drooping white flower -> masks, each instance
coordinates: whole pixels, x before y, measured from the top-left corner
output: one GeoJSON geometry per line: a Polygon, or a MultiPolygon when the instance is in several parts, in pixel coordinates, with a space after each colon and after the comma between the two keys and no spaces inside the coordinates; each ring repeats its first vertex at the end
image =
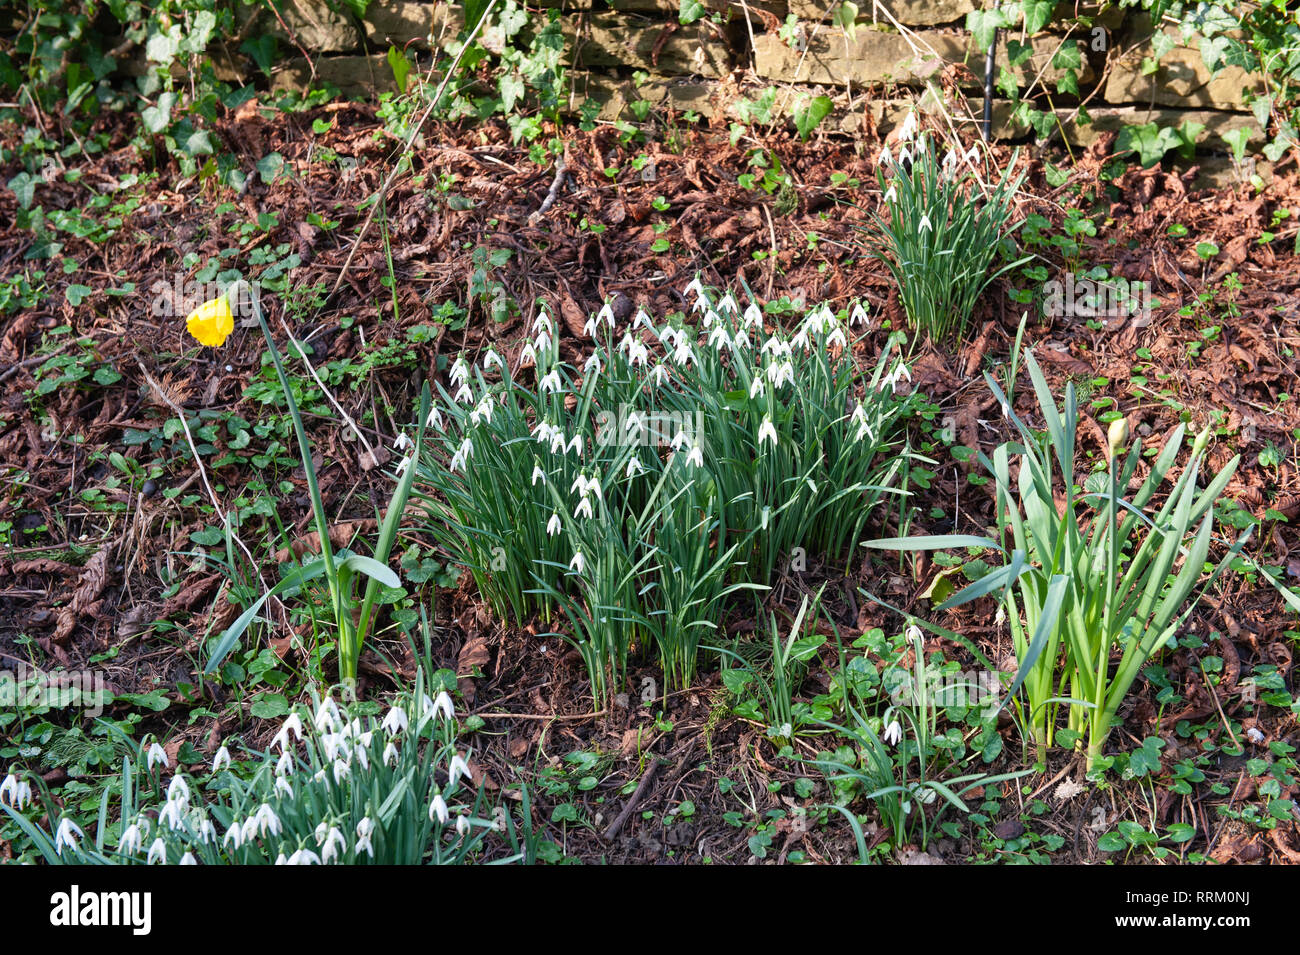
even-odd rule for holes
{"type": "Polygon", "coordinates": [[[442,431],[443,426],[443,422],[441,414],[437,406],[433,405],[426,420],[426,427],[435,428],[442,431]]]}
{"type": "Polygon", "coordinates": [[[763,320],[762,311],[755,303],[751,303],[746,309],[744,313],[744,326],[747,328],[753,328],[758,327],[761,331],[763,320]]]}
{"type": "Polygon", "coordinates": [[[869,324],[869,317],[859,301],[854,306],[850,314],[850,325],[857,326],[867,327],[869,324]]]}
{"type": "Polygon", "coordinates": [[[698,275],[684,288],[684,295],[695,294],[697,302],[704,296],[704,291],[703,286],[698,275]]]}
{"type": "Polygon", "coordinates": [[[473,452],[473,445],[472,441],[469,437],[465,437],[456,453],[453,456],[449,464],[450,470],[464,470],[467,466],[473,452]]]}
{"type": "Polygon", "coordinates": [[[394,448],[399,452],[403,452],[414,447],[414,443],[410,437],[404,432],[399,432],[394,441],[394,448]]]}
{"type": "Polygon", "coordinates": [[[615,315],[610,303],[605,303],[598,313],[597,318],[597,322],[605,322],[608,327],[612,330],[615,326],[615,315]]]}
{"type": "Polygon", "coordinates": [[[174,776],[169,784],[166,797],[167,802],[173,802],[188,803],[190,798],[190,791],[188,785],[181,775],[174,776]]]}
{"type": "Polygon", "coordinates": [[[898,137],[899,141],[908,142],[916,135],[917,126],[916,116],[914,112],[908,112],[899,130],[898,137]]]}
{"type": "Polygon", "coordinates": [[[593,316],[588,318],[583,327],[583,334],[589,337],[593,337],[596,335],[598,328],[596,316],[593,316]]]}
{"type": "Polygon", "coordinates": [[[150,747],[147,753],[146,760],[147,770],[152,771],[156,764],[160,764],[165,768],[169,768],[169,760],[163,748],[155,741],[150,747]]]}
{"type": "Polygon", "coordinates": [[[451,722],[455,720],[453,703],[449,694],[444,690],[438,693],[433,703],[432,708],[435,713],[441,715],[446,721],[451,722]]]}
{"type": "Polygon", "coordinates": [[[138,822],[134,822],[123,831],[118,842],[119,852],[128,855],[133,855],[139,852],[142,847],[144,835],[138,822]]]}
{"type": "Polygon", "coordinates": [[[63,848],[76,849],[80,839],[84,837],[84,832],[68,818],[64,817],[57,828],[54,843],[56,854],[61,856],[63,848]]]}
{"type": "Polygon", "coordinates": [[[277,835],[281,832],[281,822],[269,803],[263,802],[253,818],[256,824],[256,830],[260,836],[277,835]]]}
{"type": "Polygon", "coordinates": [[[554,536],[560,532],[562,528],[562,524],[558,514],[553,512],[546,526],[546,532],[548,536],[554,536]]]}
{"type": "Polygon", "coordinates": [[[634,366],[643,366],[648,363],[649,357],[649,350],[643,342],[637,341],[631,344],[628,350],[628,360],[634,366]]]}
{"type": "Polygon", "coordinates": [[[893,157],[888,146],[885,146],[878,155],[877,164],[880,165],[893,165],[893,157]]]}
{"type": "Polygon", "coordinates": [[[594,374],[599,375],[602,369],[602,365],[598,353],[593,352],[584,364],[583,369],[584,375],[589,375],[594,374]]]}
{"type": "Polygon", "coordinates": [[[897,193],[895,185],[891,185],[885,193],[882,200],[887,203],[893,203],[897,201],[897,193]]]}
{"type": "Polygon", "coordinates": [[[469,833],[471,827],[468,816],[462,814],[457,817],[456,825],[457,833],[463,837],[469,833]]]}
{"type": "Polygon", "coordinates": [[[467,384],[461,385],[453,396],[453,400],[458,404],[463,404],[472,400],[473,396],[472,392],[467,384]]]}
{"type": "Polygon", "coordinates": [[[842,325],[836,323],[835,326],[827,336],[825,344],[829,347],[845,347],[846,343],[845,331],[842,325]]]}
{"type": "Polygon", "coordinates": [[[277,776],[291,775],[294,772],[295,766],[293,758],[288,751],[282,753],[276,763],[275,772],[277,776]]]}
{"type": "Polygon", "coordinates": [[[435,794],[429,808],[429,819],[444,825],[448,822],[450,815],[447,805],[441,794],[435,794]]]}
{"type": "Polygon", "coordinates": [[[274,790],[275,793],[285,798],[290,799],[294,799],[294,791],[292,785],[286,777],[282,776],[278,776],[275,781],[274,790]]]}
{"type": "Polygon", "coordinates": [[[0,785],[0,802],[6,803],[13,808],[21,810],[24,806],[32,801],[32,791],[29,783],[26,779],[20,780],[11,772],[0,785]]]}
{"type": "Polygon", "coordinates": [[[923,214],[918,225],[918,232],[933,231],[933,227],[928,214],[923,214]]]}
{"type": "Polygon", "coordinates": [[[575,520],[593,517],[593,512],[591,502],[589,496],[583,495],[579,503],[575,509],[574,516],[575,520]]]}
{"type": "Polygon", "coordinates": [[[644,308],[639,308],[633,322],[633,328],[645,328],[653,332],[655,331],[652,320],[644,308]]]}
{"type": "Polygon", "coordinates": [[[543,393],[553,393],[562,389],[562,383],[558,371],[552,369],[539,381],[539,390],[543,393]]]}
{"type": "Polygon", "coordinates": [[[688,453],[686,459],[687,464],[696,467],[703,467],[702,449],[698,441],[693,444],[691,449],[688,453]]]}
{"type": "Polygon", "coordinates": [[[196,857],[188,849],[181,857],[179,864],[183,866],[197,866],[198,864],[196,857]]]}
{"type": "Polygon", "coordinates": [[[321,848],[320,859],[323,864],[328,864],[334,859],[347,851],[347,845],[345,837],[337,827],[330,827],[321,848]]]}
{"type": "Polygon", "coordinates": [[[337,759],[333,762],[332,771],[335,783],[339,784],[350,775],[350,768],[349,763],[341,759],[337,759]]]}
{"type": "Polygon", "coordinates": [[[491,369],[494,365],[504,372],[505,368],[505,363],[501,356],[494,350],[489,348],[484,356],[482,363],[482,367],[485,372],[491,369]]]}
{"type": "Polygon", "coordinates": [[[629,460],[625,470],[625,477],[630,479],[645,471],[645,469],[635,454],[629,460]]]}
{"type": "Polygon", "coordinates": [[[548,333],[544,332],[536,336],[534,343],[536,354],[545,354],[550,352],[552,339],[548,333]]]}
{"type": "Polygon", "coordinates": [[[546,481],[546,477],[545,473],[539,466],[535,465],[532,471],[531,478],[531,485],[535,486],[539,480],[545,485],[546,481]]]}
{"type": "Polygon", "coordinates": [[[762,396],[765,392],[764,378],[760,375],[756,375],[753,379],[749,391],[749,397],[752,399],[762,396]]]}
{"type": "Polygon", "coordinates": [[[765,415],[759,429],[758,436],[758,443],[760,448],[765,440],[769,440],[774,447],[778,444],[778,437],[770,416],[765,415]]]}
{"type": "Polygon", "coordinates": [[[306,848],[300,848],[288,857],[286,864],[291,866],[310,865],[321,865],[321,858],[316,853],[306,848]]]}
{"type": "Polygon", "coordinates": [[[157,838],[149,848],[146,861],[147,866],[157,863],[166,863],[167,857],[167,852],[166,845],[161,838],[157,838]]]}
{"type": "Polygon", "coordinates": [[[211,766],[211,772],[215,773],[224,768],[228,768],[231,764],[231,757],[228,748],[223,745],[215,753],[211,766]]]}
{"type": "Polygon", "coordinates": [[[199,840],[202,844],[206,845],[216,840],[216,831],[212,822],[205,816],[198,824],[198,833],[199,840]]]}
{"type": "Polygon", "coordinates": [[[183,808],[181,803],[173,801],[167,801],[160,812],[158,820],[160,824],[164,824],[173,831],[183,828],[184,822],[182,811],[183,808]]]}
{"type": "Polygon", "coordinates": [[[898,721],[894,720],[888,725],[882,734],[882,738],[885,743],[892,746],[896,746],[902,740],[902,728],[898,721]]]}
{"type": "Polygon", "coordinates": [[[540,332],[550,334],[553,330],[553,326],[548,316],[545,311],[540,311],[537,317],[534,321],[531,327],[532,334],[536,335],[540,332]]]}
{"type": "Polygon", "coordinates": [[[573,556],[568,566],[576,573],[582,574],[585,566],[585,558],[581,551],[577,551],[573,556]]]}
{"type": "Polygon", "coordinates": [[[244,842],[243,831],[242,827],[238,820],[233,820],[224,837],[222,843],[224,848],[238,850],[244,842]]]}
{"type": "Polygon", "coordinates": [[[718,303],[717,308],[721,310],[725,309],[730,311],[734,315],[739,314],[740,310],[738,304],[730,291],[727,291],[718,303]]]}
{"type": "Polygon", "coordinates": [[[385,766],[395,766],[399,757],[399,752],[396,746],[390,740],[386,745],[382,755],[382,760],[385,766]]]}
{"type": "Polygon", "coordinates": [[[520,351],[519,363],[521,368],[536,366],[537,358],[536,350],[532,342],[527,342],[520,351]]]}
{"type": "Polygon", "coordinates": [[[459,385],[463,385],[468,381],[469,375],[469,367],[462,356],[458,355],[451,368],[449,374],[450,381],[454,384],[459,385]]]}
{"type": "Polygon", "coordinates": [[[409,725],[409,717],[405,709],[393,705],[389,710],[381,724],[383,729],[391,736],[406,731],[409,725]]]}
{"type": "Polygon", "coordinates": [[[666,364],[660,363],[653,368],[652,376],[656,385],[661,386],[669,379],[669,371],[666,364]]]}
{"type": "Polygon", "coordinates": [[[374,852],[371,840],[375,827],[374,823],[367,815],[358,823],[356,829],[357,840],[355,848],[356,853],[365,852],[373,858],[374,852]]]}

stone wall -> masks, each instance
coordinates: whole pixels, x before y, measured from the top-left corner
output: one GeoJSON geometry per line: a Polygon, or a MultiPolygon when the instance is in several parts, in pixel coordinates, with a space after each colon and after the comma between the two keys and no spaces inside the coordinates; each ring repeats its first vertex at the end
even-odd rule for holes
{"type": "MultiPolygon", "coordinates": [[[[736,96],[768,86],[829,93],[837,102],[836,122],[850,131],[868,115],[888,128],[899,105],[934,80],[970,96],[974,115],[979,114],[984,58],[962,26],[974,0],[893,0],[887,5],[903,32],[882,15],[873,24],[867,2],[852,35],[831,24],[829,0],[709,0],[715,15],[685,26],[678,22],[678,0],[543,0],[543,5],[560,9],[564,21],[574,107],[590,96],[600,101],[604,118],[616,117],[630,100],[642,98],[711,116],[724,115],[736,96]],[[777,32],[789,13],[800,21],[792,43],[777,32]],[[633,86],[633,71],[649,72],[649,78],[633,86]]],[[[1096,23],[1105,32],[1033,38],[1031,59],[1015,70],[1023,90],[1036,76],[1054,90],[1053,52],[1064,42],[1075,43],[1080,55],[1079,85],[1095,124],[1085,127],[1065,126],[1066,137],[1086,146],[1100,131],[1153,121],[1175,127],[1188,120],[1203,126],[1202,148],[1225,151],[1221,133],[1246,125],[1256,145],[1264,136],[1242,99],[1257,81],[1233,66],[1210,77],[1195,46],[1183,45],[1174,27],[1166,30],[1176,44],[1155,73],[1144,73],[1143,60],[1150,56],[1151,20],[1144,14],[1111,8],[1096,23]]],[[[257,27],[279,36],[283,58],[272,79],[277,88],[303,87],[313,76],[302,50],[312,55],[317,82],[330,82],[351,96],[391,88],[393,80],[385,55],[390,44],[420,52],[455,36],[462,18],[458,5],[400,0],[372,1],[363,22],[333,11],[320,0],[285,0],[282,12],[288,32],[263,11],[257,27]]],[[[1026,134],[1010,124],[1010,102],[995,103],[996,132],[1004,137],[1026,134]]],[[[1054,94],[1054,102],[1067,114],[1073,101],[1054,94]]],[[[998,48],[1001,64],[1008,63],[1005,41],[998,48]]]]}

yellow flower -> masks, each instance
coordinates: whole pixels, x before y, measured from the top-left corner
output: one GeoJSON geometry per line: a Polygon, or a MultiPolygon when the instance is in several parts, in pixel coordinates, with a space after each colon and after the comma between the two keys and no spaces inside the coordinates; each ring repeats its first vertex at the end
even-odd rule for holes
{"type": "Polygon", "coordinates": [[[186,322],[189,333],[203,345],[214,347],[221,346],[234,329],[234,319],[228,299],[224,294],[203,304],[188,315],[186,322]]]}

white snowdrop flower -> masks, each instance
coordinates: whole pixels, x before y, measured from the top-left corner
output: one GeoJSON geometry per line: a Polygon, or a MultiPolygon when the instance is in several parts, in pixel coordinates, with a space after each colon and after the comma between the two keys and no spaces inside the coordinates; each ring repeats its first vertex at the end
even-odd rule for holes
{"type": "Polygon", "coordinates": [[[393,767],[397,763],[399,756],[399,752],[396,746],[390,740],[386,745],[382,755],[382,760],[385,766],[393,767]]]}
{"type": "Polygon", "coordinates": [[[535,427],[533,432],[538,443],[546,443],[552,440],[552,434],[557,429],[548,422],[542,421],[535,427]]]}
{"type": "Polygon", "coordinates": [[[754,399],[765,394],[764,378],[760,375],[756,375],[751,383],[749,391],[749,398],[754,399]]]}
{"type": "Polygon", "coordinates": [[[899,362],[894,369],[886,379],[895,394],[899,390],[898,385],[899,381],[904,380],[911,381],[911,375],[904,362],[899,362]]]}
{"type": "Polygon", "coordinates": [[[465,437],[459,448],[452,458],[449,464],[449,468],[454,471],[466,469],[473,452],[473,444],[471,438],[465,437]]]}
{"type": "Polygon", "coordinates": [[[899,130],[898,139],[903,142],[908,142],[915,136],[917,128],[917,123],[915,113],[909,112],[905,118],[899,130]]]}
{"type": "Polygon", "coordinates": [[[441,715],[448,722],[454,721],[454,708],[450,695],[444,690],[439,692],[433,704],[433,708],[434,712],[441,715]]]}
{"type": "Polygon", "coordinates": [[[198,836],[201,843],[205,845],[216,840],[216,831],[212,822],[205,817],[198,823],[198,836]]]}
{"type": "Polygon", "coordinates": [[[866,327],[869,325],[869,319],[867,314],[860,303],[855,303],[850,315],[850,325],[866,327]]]}
{"type": "Polygon", "coordinates": [[[732,341],[736,348],[740,350],[747,350],[750,346],[750,340],[743,328],[737,332],[732,341]]]}
{"type": "Polygon", "coordinates": [[[882,738],[885,743],[892,746],[896,746],[902,740],[902,729],[898,721],[894,720],[886,728],[883,734],[882,738]]]}
{"type": "Polygon", "coordinates": [[[168,757],[162,747],[155,741],[150,747],[147,752],[146,760],[147,770],[152,771],[156,764],[160,764],[165,768],[169,768],[170,765],[168,757]]]}
{"type": "Polygon", "coordinates": [[[274,836],[279,835],[281,831],[281,822],[269,803],[263,802],[259,808],[255,816],[258,834],[264,837],[268,834],[274,836]]]}
{"type": "Polygon", "coordinates": [[[846,339],[843,327],[837,323],[825,340],[828,347],[838,347],[842,348],[846,346],[846,339]]]}
{"type": "Polygon", "coordinates": [[[321,858],[314,852],[305,848],[300,848],[289,856],[286,864],[290,866],[315,865],[322,865],[321,858]]]}
{"type": "Polygon", "coordinates": [[[329,832],[330,826],[323,819],[314,829],[313,833],[317,846],[322,845],[329,832]]]}
{"type": "Polygon", "coordinates": [[[453,400],[458,404],[463,404],[472,401],[473,397],[472,391],[467,384],[462,384],[453,396],[453,400]]]}
{"type": "Polygon", "coordinates": [[[963,157],[968,164],[977,165],[980,159],[980,155],[976,146],[972,146],[963,157]]]}
{"type": "Polygon", "coordinates": [[[542,333],[550,334],[553,330],[553,326],[548,316],[545,311],[540,311],[537,317],[534,321],[531,327],[531,333],[535,335],[542,333]]]}
{"type": "Polygon", "coordinates": [[[721,321],[720,316],[711,308],[707,308],[705,312],[702,325],[705,330],[712,328],[715,324],[721,321]]]}
{"type": "Polygon", "coordinates": [[[394,448],[399,452],[403,452],[414,447],[414,443],[405,432],[399,432],[394,441],[394,448]]]}
{"type": "Polygon", "coordinates": [[[566,448],[566,453],[570,451],[576,451],[579,456],[583,455],[584,447],[584,441],[582,435],[575,435],[569,442],[566,448]]]}
{"type": "Polygon", "coordinates": [[[504,372],[505,368],[505,364],[503,358],[494,350],[489,347],[482,360],[482,367],[485,372],[491,369],[494,365],[504,372]]]}
{"type": "Polygon", "coordinates": [[[321,751],[327,761],[332,761],[338,758],[343,745],[343,738],[342,734],[336,733],[327,733],[321,735],[320,740],[321,751]]]}
{"type": "Polygon", "coordinates": [[[188,849],[181,858],[179,864],[183,866],[197,866],[198,864],[196,857],[188,849]]]}
{"type": "Polygon", "coordinates": [[[582,574],[585,566],[585,558],[581,551],[577,551],[573,556],[568,566],[577,574],[582,574]]]}
{"type": "Polygon", "coordinates": [[[589,375],[594,374],[599,375],[602,369],[602,365],[597,353],[593,352],[584,364],[583,369],[585,375],[589,375]]]}
{"type": "Polygon", "coordinates": [[[450,369],[449,376],[450,380],[453,384],[462,385],[468,381],[469,375],[469,367],[462,356],[458,356],[450,369]]]}
{"type": "Polygon", "coordinates": [[[539,388],[542,393],[553,393],[561,390],[562,386],[561,380],[557,370],[553,369],[544,376],[539,383],[539,388]]]}
{"type": "Polygon", "coordinates": [[[575,521],[585,518],[591,518],[593,514],[590,498],[584,495],[575,509],[574,516],[575,521]]]}
{"type": "Polygon", "coordinates": [[[222,841],[223,848],[238,850],[242,845],[244,841],[242,827],[238,821],[233,820],[222,841]]]}
{"type": "Polygon", "coordinates": [[[357,823],[356,830],[357,839],[365,838],[369,838],[373,833],[375,829],[375,823],[369,816],[365,816],[357,823]]]}
{"type": "Polygon", "coordinates": [[[928,214],[923,214],[918,225],[918,232],[933,231],[933,227],[929,218],[928,214]]]}
{"type": "Polygon", "coordinates": [[[910,641],[923,641],[923,633],[919,626],[914,624],[907,627],[905,631],[905,637],[910,641]]]}
{"type": "Polygon", "coordinates": [[[184,824],[182,813],[182,807],[181,803],[173,801],[167,801],[160,812],[158,820],[160,824],[165,824],[170,829],[174,831],[183,828],[184,824]]]}
{"type": "MultiPolygon", "coordinates": [[[[911,162],[912,158],[912,150],[906,145],[900,149],[898,157],[898,165],[905,165],[911,162]]],[[[921,148],[921,144],[918,142],[918,152],[921,148]]]]}
{"type": "Polygon", "coordinates": [[[443,426],[443,420],[440,412],[436,405],[432,405],[425,426],[442,430],[443,426]]]}
{"type": "Polygon", "coordinates": [[[274,865],[279,866],[284,866],[288,864],[288,859],[283,852],[280,852],[277,857],[275,861],[274,865]]]}
{"type": "Polygon", "coordinates": [[[334,859],[347,851],[347,845],[345,837],[339,829],[331,826],[321,848],[320,859],[323,864],[328,864],[334,859]]]}
{"type": "Polygon", "coordinates": [[[282,776],[276,777],[274,792],[285,798],[290,799],[294,799],[294,791],[292,786],[288,779],[282,776]]]}
{"type": "Polygon", "coordinates": [[[471,412],[470,417],[472,425],[477,425],[480,419],[488,423],[491,422],[494,406],[489,395],[485,395],[471,412]]]}
{"type": "Polygon", "coordinates": [[[700,445],[697,441],[688,453],[686,458],[687,464],[695,467],[699,467],[703,466],[702,450],[700,445]]]}
{"type": "Polygon", "coordinates": [[[686,287],[683,295],[694,294],[698,301],[704,294],[704,289],[698,275],[686,287]]]}
{"type": "Polygon", "coordinates": [[[449,821],[450,815],[447,805],[441,794],[435,794],[429,808],[429,819],[444,825],[449,821]]]}
{"type": "Polygon", "coordinates": [[[152,865],[156,863],[161,863],[165,864],[167,860],[167,852],[166,845],[161,838],[157,838],[149,848],[146,861],[146,865],[152,865]]]}
{"type": "Polygon", "coordinates": [[[471,826],[468,817],[465,815],[459,815],[457,818],[456,825],[457,833],[463,837],[469,833],[471,826]]]}
{"type": "Polygon", "coordinates": [[[633,328],[645,328],[649,330],[653,333],[655,331],[652,320],[647,312],[643,308],[639,308],[633,322],[633,328]]]}
{"type": "Polygon", "coordinates": [[[26,805],[32,802],[32,792],[30,784],[26,779],[20,780],[11,772],[0,785],[0,801],[20,811],[26,805]]]}
{"type": "Polygon", "coordinates": [[[528,342],[523,347],[521,351],[519,360],[521,368],[536,366],[537,358],[536,350],[532,342],[528,342]]]}
{"type": "Polygon", "coordinates": [[[65,816],[57,828],[54,842],[56,854],[61,855],[63,848],[77,849],[79,839],[84,838],[84,831],[65,816]]]}
{"type": "Polygon", "coordinates": [[[652,375],[656,385],[662,386],[667,380],[669,376],[669,372],[667,366],[661,363],[654,368],[652,375]]]}
{"type": "Polygon", "coordinates": [[[744,315],[744,326],[747,328],[762,328],[763,318],[762,311],[756,304],[752,303],[746,308],[744,315]]]}
{"type": "Polygon", "coordinates": [[[597,316],[598,322],[603,322],[612,330],[615,326],[615,315],[610,303],[606,303],[600,310],[597,316]]]}
{"type": "Polygon", "coordinates": [[[809,347],[809,342],[808,331],[805,326],[798,331],[792,340],[792,346],[806,352],[809,347]]]}
{"type": "Polygon", "coordinates": [[[881,151],[878,155],[877,164],[880,165],[893,165],[893,157],[887,145],[881,151]]]}
{"type": "MultiPolygon", "coordinates": [[[[335,731],[342,722],[336,703],[331,696],[326,696],[317,706],[313,720],[314,726],[318,732],[335,731]]],[[[301,737],[302,724],[300,718],[296,723],[297,729],[294,734],[301,737]]],[[[297,713],[290,715],[296,719],[297,713]]],[[[286,726],[290,725],[286,720],[286,726]]]]}
{"type": "Polygon", "coordinates": [[[885,193],[882,200],[886,203],[893,203],[897,201],[897,193],[895,185],[891,185],[885,193]]]}
{"type": "Polygon", "coordinates": [[[348,777],[350,773],[350,768],[349,763],[341,759],[337,759],[333,762],[332,769],[333,777],[336,784],[340,783],[348,777]]]}
{"type": "Polygon", "coordinates": [[[455,786],[458,781],[462,776],[466,778],[471,778],[472,774],[466,761],[461,754],[454,754],[448,764],[449,786],[455,786]]]}
{"type": "Polygon", "coordinates": [[[531,478],[531,485],[535,486],[540,480],[544,486],[546,483],[546,476],[544,471],[537,465],[535,465],[532,471],[531,478]]]}
{"type": "Polygon", "coordinates": [[[725,329],[720,325],[710,333],[708,340],[708,345],[716,350],[720,350],[725,346],[730,345],[730,340],[725,329]]]}
{"type": "Polygon", "coordinates": [[[774,387],[779,388],[785,383],[789,383],[793,381],[793,364],[788,360],[774,366],[775,372],[770,376],[774,387]]]}
{"type": "Polygon", "coordinates": [[[778,437],[770,416],[765,415],[759,429],[758,436],[758,443],[760,448],[765,440],[769,440],[774,447],[778,444],[778,437]]]}
{"type": "Polygon", "coordinates": [[[231,764],[231,756],[227,747],[223,745],[217,750],[211,765],[211,772],[215,773],[224,768],[228,768],[231,764]]]}
{"type": "Polygon", "coordinates": [[[290,775],[293,773],[295,768],[293,759],[290,753],[286,751],[282,753],[276,763],[275,772],[277,776],[290,775]]]}
{"type": "Polygon", "coordinates": [[[143,844],[143,833],[139,824],[134,822],[122,832],[118,844],[119,852],[129,855],[133,855],[139,852],[143,844]]]}
{"type": "Polygon", "coordinates": [[[638,435],[646,430],[647,426],[647,419],[638,411],[634,410],[626,418],[624,424],[624,429],[629,435],[636,434],[638,435]]]}
{"type": "Polygon", "coordinates": [[[675,436],[671,439],[670,446],[672,450],[676,451],[680,450],[690,443],[690,437],[683,431],[678,431],[675,436]]]}
{"type": "Polygon", "coordinates": [[[407,712],[402,708],[395,706],[389,710],[381,724],[383,729],[391,736],[406,731],[409,725],[409,718],[407,712]]]}
{"type": "Polygon", "coordinates": [[[688,366],[693,362],[699,364],[689,342],[684,336],[679,339],[673,354],[674,361],[677,365],[684,366],[688,366]]]}
{"type": "Polygon", "coordinates": [[[859,441],[865,436],[874,439],[871,429],[867,420],[866,411],[860,402],[855,409],[851,417],[851,423],[857,424],[858,428],[854,440],[859,441]]]}
{"type": "Polygon", "coordinates": [[[357,742],[353,749],[353,753],[356,760],[360,763],[363,770],[369,770],[369,765],[368,743],[357,742]]]}
{"type": "Polygon", "coordinates": [[[760,350],[761,354],[766,355],[776,355],[782,351],[784,343],[779,340],[776,335],[768,337],[765,341],[760,350]]]}
{"type": "Polygon", "coordinates": [[[727,291],[718,303],[717,307],[720,311],[724,309],[729,311],[734,315],[739,314],[740,310],[738,304],[730,291],[727,291]]]}
{"type": "Polygon", "coordinates": [[[405,471],[410,465],[411,461],[411,457],[408,455],[402,458],[395,467],[395,475],[399,478],[403,475],[405,471]]]}
{"type": "Polygon", "coordinates": [[[597,320],[595,316],[589,317],[583,327],[583,334],[589,337],[594,337],[598,329],[597,320]]]}
{"type": "Polygon", "coordinates": [[[639,341],[635,341],[629,348],[628,353],[628,360],[634,366],[643,366],[647,364],[649,359],[649,351],[645,344],[639,341]]]}
{"type": "Polygon", "coordinates": [[[630,479],[645,471],[645,469],[635,454],[629,460],[624,472],[626,478],[630,479]]]}
{"type": "Polygon", "coordinates": [[[552,340],[548,333],[544,332],[536,337],[534,341],[535,353],[540,354],[545,354],[550,351],[552,340]]]}
{"type": "Polygon", "coordinates": [[[562,528],[562,523],[557,513],[553,512],[546,526],[546,532],[548,536],[554,536],[560,532],[562,528]]]}

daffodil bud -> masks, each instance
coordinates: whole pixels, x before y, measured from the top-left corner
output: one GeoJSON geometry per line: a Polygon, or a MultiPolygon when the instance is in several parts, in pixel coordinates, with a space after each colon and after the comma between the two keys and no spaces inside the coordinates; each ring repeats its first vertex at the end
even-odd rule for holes
{"type": "Polygon", "coordinates": [[[1207,427],[1196,436],[1192,450],[1193,457],[1198,457],[1203,454],[1208,444],[1211,430],[1207,427]]]}
{"type": "Polygon", "coordinates": [[[1126,418],[1120,416],[1110,424],[1108,432],[1108,440],[1110,456],[1115,457],[1120,450],[1126,446],[1129,438],[1129,428],[1126,418]]]}

